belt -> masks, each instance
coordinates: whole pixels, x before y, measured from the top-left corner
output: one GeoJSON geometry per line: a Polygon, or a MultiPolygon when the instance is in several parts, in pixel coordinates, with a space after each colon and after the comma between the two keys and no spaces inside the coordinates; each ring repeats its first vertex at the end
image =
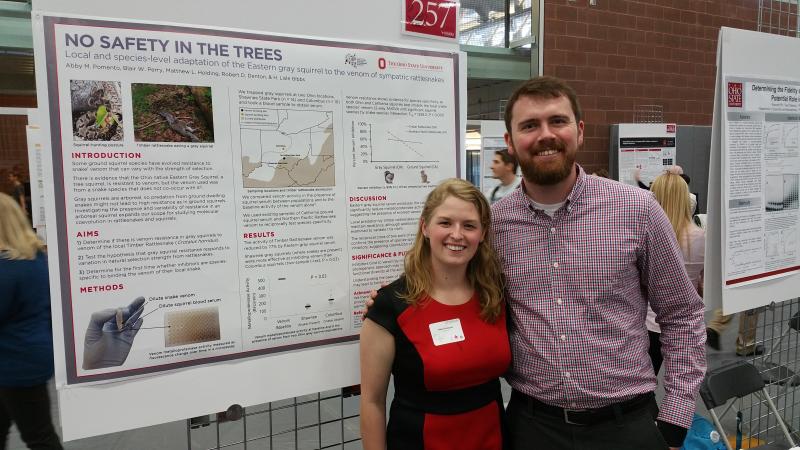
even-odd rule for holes
{"type": "Polygon", "coordinates": [[[652,392],[638,395],[630,399],[603,407],[590,409],[575,409],[563,408],[547,404],[514,389],[511,396],[512,401],[516,400],[523,403],[532,411],[536,414],[543,414],[561,419],[567,424],[583,426],[596,424],[610,420],[631,412],[637,411],[649,405],[655,398],[652,392]]]}

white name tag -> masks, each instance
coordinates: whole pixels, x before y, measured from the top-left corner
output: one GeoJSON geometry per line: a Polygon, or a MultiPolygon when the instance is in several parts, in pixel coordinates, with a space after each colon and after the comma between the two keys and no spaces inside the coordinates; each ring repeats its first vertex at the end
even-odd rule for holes
{"type": "Polygon", "coordinates": [[[453,319],[431,324],[429,326],[434,345],[438,346],[463,341],[466,339],[459,319],[453,319]]]}

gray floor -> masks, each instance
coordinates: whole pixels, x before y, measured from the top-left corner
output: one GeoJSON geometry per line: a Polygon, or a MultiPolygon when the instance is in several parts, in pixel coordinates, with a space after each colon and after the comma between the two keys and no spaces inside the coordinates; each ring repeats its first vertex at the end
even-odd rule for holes
{"type": "MultiPolygon", "coordinates": [[[[96,450],[185,449],[195,450],[215,447],[217,436],[216,424],[191,431],[192,446],[188,445],[187,426],[185,420],[151,427],[100,436],[68,442],[64,444],[65,449],[96,450]]],[[[283,450],[299,450],[319,448],[321,435],[322,446],[341,441],[342,432],[347,440],[358,436],[358,418],[323,426],[321,430],[316,427],[307,428],[296,435],[292,433],[281,434],[273,440],[273,448],[283,450]]],[[[292,408],[280,409],[288,403],[274,402],[271,407],[279,412],[272,414],[272,435],[294,427],[295,419],[300,426],[316,422],[319,413],[323,421],[341,416],[341,409],[350,410],[357,407],[357,398],[345,399],[345,404],[325,401],[311,407],[298,407],[296,413],[292,408]]],[[[735,320],[722,336],[722,351],[708,350],[708,362],[711,369],[731,360],[739,359],[734,352],[737,323],[735,320]]],[[[244,434],[242,421],[219,424],[220,442],[224,445],[239,441],[244,434]]],[[[247,438],[269,435],[269,414],[248,416],[247,438]]],[[[22,450],[26,448],[20,439],[16,429],[12,429],[9,441],[9,450],[22,450]]],[[[269,449],[269,439],[263,439],[248,444],[247,449],[269,449]]],[[[722,422],[730,430],[736,421],[732,416],[722,422]]],[[[344,446],[344,450],[354,450],[362,448],[358,442],[344,446]]],[[[248,408],[248,414],[266,409],[265,405],[248,408]]],[[[705,408],[698,399],[698,412],[707,416],[705,408]]],[[[245,450],[244,444],[224,447],[237,450],[245,450]]],[[[58,417],[57,405],[54,401],[52,408],[54,417],[58,417]]],[[[507,398],[510,390],[506,384],[503,391],[507,398]]],[[[657,390],[658,399],[663,396],[663,388],[657,390]]],[[[345,417],[350,413],[345,410],[345,417]]]]}

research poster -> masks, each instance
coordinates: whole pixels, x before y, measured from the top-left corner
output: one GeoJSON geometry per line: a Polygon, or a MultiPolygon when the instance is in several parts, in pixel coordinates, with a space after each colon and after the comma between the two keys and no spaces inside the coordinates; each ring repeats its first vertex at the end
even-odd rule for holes
{"type": "Polygon", "coordinates": [[[458,54],[212,29],[47,16],[43,18],[56,216],[46,218],[58,241],[51,248],[51,270],[57,271],[60,285],[51,288],[61,299],[53,320],[62,320],[67,384],[104,381],[178,368],[356,339],[361,325],[361,311],[369,290],[397,277],[417,226],[424,196],[442,179],[458,175],[460,160],[458,54]]]}
{"type": "Polygon", "coordinates": [[[628,184],[637,185],[636,174],[639,174],[641,182],[649,186],[656,177],[671,166],[675,165],[676,145],[676,124],[658,123],[643,123],[641,124],[619,124],[619,181],[628,184]]]}
{"type": "Polygon", "coordinates": [[[739,76],[728,76],[723,80],[727,95],[723,120],[723,147],[725,151],[723,180],[725,204],[724,213],[724,284],[729,288],[789,275],[800,270],[800,253],[798,249],[798,235],[800,216],[798,205],[798,180],[800,176],[800,79],[768,79],[739,76]]]}

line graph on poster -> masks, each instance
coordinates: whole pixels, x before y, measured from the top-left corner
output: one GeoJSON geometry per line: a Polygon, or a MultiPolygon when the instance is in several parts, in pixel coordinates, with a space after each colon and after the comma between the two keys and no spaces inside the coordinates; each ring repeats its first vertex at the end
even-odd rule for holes
{"type": "Polygon", "coordinates": [[[447,130],[440,129],[437,124],[405,123],[401,121],[373,122],[358,120],[352,120],[350,129],[352,150],[351,154],[354,165],[361,164],[399,162],[440,162],[436,157],[441,148],[453,147],[453,138],[447,130]]]}

